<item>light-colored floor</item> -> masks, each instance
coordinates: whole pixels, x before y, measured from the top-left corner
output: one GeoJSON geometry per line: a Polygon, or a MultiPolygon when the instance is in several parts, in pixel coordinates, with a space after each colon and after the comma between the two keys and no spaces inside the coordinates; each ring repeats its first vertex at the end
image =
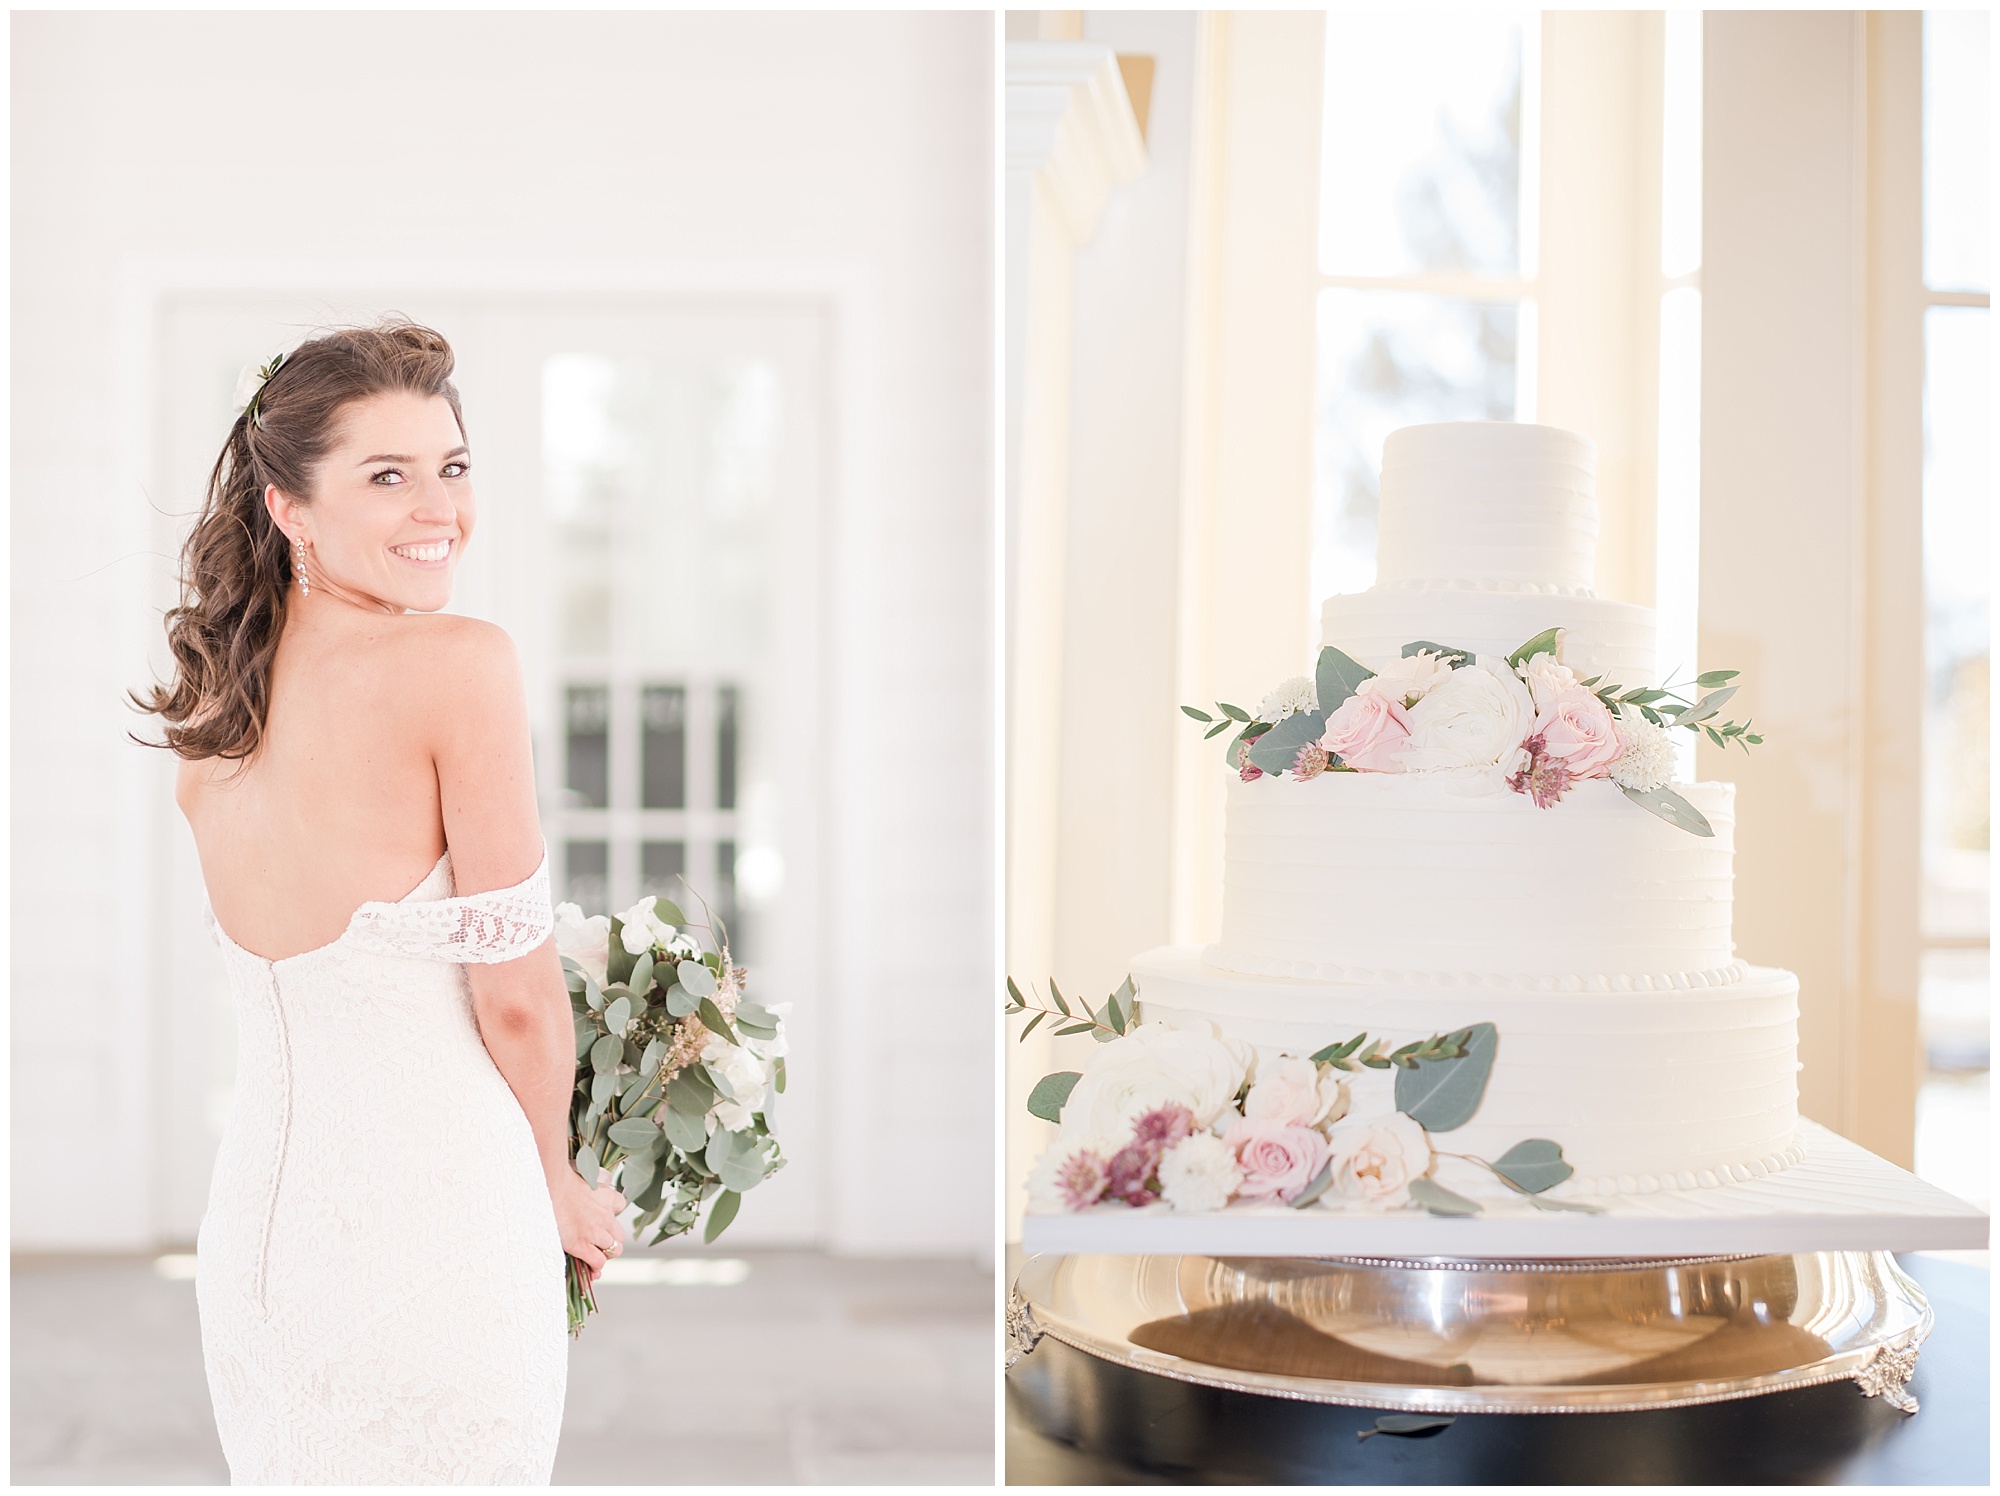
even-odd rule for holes
{"type": "MultiPolygon", "coordinates": [[[[564,1428],[553,1477],[556,1484],[989,1484],[993,1477],[994,1398],[999,1363],[991,1272],[962,1261],[839,1259],[811,1252],[713,1253],[748,1267],[702,1273],[717,1282],[600,1285],[600,1314],[573,1345],[564,1428]]],[[[162,1275],[152,1257],[14,1258],[12,1289],[12,1478],[15,1484],[199,1484],[227,1482],[203,1377],[192,1281],[162,1275]]]]}

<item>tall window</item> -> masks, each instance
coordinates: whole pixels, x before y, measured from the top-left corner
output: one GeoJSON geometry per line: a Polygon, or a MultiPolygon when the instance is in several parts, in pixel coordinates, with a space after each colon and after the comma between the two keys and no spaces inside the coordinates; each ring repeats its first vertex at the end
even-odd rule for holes
{"type": "Polygon", "coordinates": [[[1969,1199],[1986,1200],[1990,976],[1990,829],[1988,712],[1990,699],[1991,349],[1988,198],[1990,79],[1987,69],[1989,17],[1985,11],[1935,11],[1924,14],[1924,111],[1925,459],[1923,492],[1927,694],[1924,724],[1922,1029],[1930,1075],[1919,1100],[1918,1170],[1969,1199]]]}
{"type": "Polygon", "coordinates": [[[744,712],[757,708],[745,691],[766,649],[766,520],[775,479],[782,413],[777,370],[761,359],[723,361],[696,376],[684,365],[592,354],[563,354],[546,360],[542,388],[543,490],[555,541],[561,739],[551,845],[559,854],[563,895],[590,911],[615,910],[646,894],[671,897],[696,918],[698,892],[727,924],[738,956],[749,950],[738,903],[739,737],[744,712]]]}
{"type": "Polygon", "coordinates": [[[1397,426],[1431,421],[1533,419],[1534,114],[1537,32],[1534,17],[1492,12],[1439,16],[1378,10],[1328,13],[1319,249],[1317,437],[1312,598],[1367,589],[1375,577],[1376,513],[1382,441],[1397,426]]]}

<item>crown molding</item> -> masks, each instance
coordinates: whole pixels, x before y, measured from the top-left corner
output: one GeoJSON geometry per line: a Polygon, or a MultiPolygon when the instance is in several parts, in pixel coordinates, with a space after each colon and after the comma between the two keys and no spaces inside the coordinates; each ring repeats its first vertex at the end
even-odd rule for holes
{"type": "Polygon", "coordinates": [[[1112,48],[1099,42],[1009,42],[1006,47],[1007,172],[1041,179],[1049,187],[1074,246],[1090,241],[1112,188],[1137,177],[1146,168],[1146,148],[1112,48]]]}

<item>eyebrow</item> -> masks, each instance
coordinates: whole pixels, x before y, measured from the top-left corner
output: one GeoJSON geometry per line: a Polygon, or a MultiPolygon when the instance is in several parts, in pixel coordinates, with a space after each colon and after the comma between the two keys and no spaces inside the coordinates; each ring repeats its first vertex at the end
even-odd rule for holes
{"type": "MultiPolygon", "coordinates": [[[[357,465],[366,465],[377,462],[388,461],[407,463],[415,462],[417,458],[407,454],[375,454],[360,460],[357,465]]],[[[462,445],[444,454],[445,461],[460,456],[469,455],[469,447],[462,445]]]]}

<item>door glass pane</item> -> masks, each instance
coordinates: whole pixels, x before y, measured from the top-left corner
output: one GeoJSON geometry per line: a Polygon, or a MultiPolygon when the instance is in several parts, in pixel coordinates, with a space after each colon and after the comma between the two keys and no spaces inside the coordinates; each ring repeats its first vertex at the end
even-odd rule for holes
{"type": "Polygon", "coordinates": [[[1320,264],[1329,275],[1392,275],[1441,270],[1512,276],[1520,267],[1522,26],[1519,17],[1502,12],[1435,14],[1380,8],[1330,12],[1326,19],[1326,77],[1323,122],[1320,264]]]}
{"type": "Polygon", "coordinates": [[[1514,420],[1519,312],[1514,302],[1475,302],[1412,292],[1329,289],[1319,295],[1318,383],[1312,596],[1316,601],[1334,593],[1367,590],[1375,578],[1376,511],[1382,443],[1389,432],[1406,424],[1452,420],[1514,420]]]}
{"type": "Polygon", "coordinates": [[[587,914],[606,912],[608,908],[608,846],[606,842],[569,840],[564,843],[563,899],[578,904],[587,914]]]}
{"type": "Polygon", "coordinates": [[[605,808],[609,803],[609,692],[604,686],[572,686],[566,691],[565,784],[571,806],[583,808],[605,808]]]}
{"type": "Polygon", "coordinates": [[[648,686],[642,693],[642,807],[649,809],[678,809],[686,807],[686,689],[678,686],[648,686]]]}
{"type": "Polygon", "coordinates": [[[1990,63],[1989,52],[1990,14],[1984,10],[1929,11],[1924,14],[1924,254],[1926,283],[1934,290],[1990,290],[1990,63]]]}
{"type": "Polygon", "coordinates": [[[737,774],[738,726],[737,719],[738,687],[725,685],[718,688],[717,721],[717,780],[716,805],[717,809],[735,809],[737,802],[737,774]]]}
{"type": "Polygon", "coordinates": [[[685,896],[679,881],[686,870],[686,845],[683,841],[646,841],[641,844],[641,895],[664,896],[678,903],[685,896]]]}

